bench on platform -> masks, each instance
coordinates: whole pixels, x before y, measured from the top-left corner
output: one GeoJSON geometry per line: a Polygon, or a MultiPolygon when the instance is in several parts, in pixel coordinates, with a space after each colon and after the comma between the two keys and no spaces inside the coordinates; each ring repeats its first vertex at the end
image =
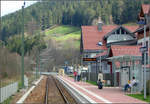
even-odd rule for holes
{"type": "MultiPolygon", "coordinates": [[[[139,83],[137,81],[132,87],[127,89],[127,92],[132,94],[133,93],[137,93],[139,90],[138,91],[139,87],[139,83]]],[[[122,89],[124,92],[124,87],[122,89]]]]}
{"type": "Polygon", "coordinates": [[[137,93],[139,88],[139,83],[137,81],[131,88],[131,93],[137,93]]]}

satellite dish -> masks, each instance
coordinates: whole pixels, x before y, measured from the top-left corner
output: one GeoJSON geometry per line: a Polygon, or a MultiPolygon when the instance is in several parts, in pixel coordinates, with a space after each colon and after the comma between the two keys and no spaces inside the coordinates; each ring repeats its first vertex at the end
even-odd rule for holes
{"type": "Polygon", "coordinates": [[[101,46],[103,45],[102,42],[98,42],[98,45],[101,46]]]}

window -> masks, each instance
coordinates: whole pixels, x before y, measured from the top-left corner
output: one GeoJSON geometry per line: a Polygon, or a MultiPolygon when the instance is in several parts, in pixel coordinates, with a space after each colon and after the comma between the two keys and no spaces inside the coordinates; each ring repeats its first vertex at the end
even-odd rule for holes
{"type": "Polygon", "coordinates": [[[148,41],[146,41],[146,47],[148,47],[148,41]]]}
{"type": "Polygon", "coordinates": [[[116,35],[112,35],[107,38],[107,43],[109,43],[121,41],[129,40],[133,40],[134,38],[129,35],[122,35],[118,34],[116,35]]]}

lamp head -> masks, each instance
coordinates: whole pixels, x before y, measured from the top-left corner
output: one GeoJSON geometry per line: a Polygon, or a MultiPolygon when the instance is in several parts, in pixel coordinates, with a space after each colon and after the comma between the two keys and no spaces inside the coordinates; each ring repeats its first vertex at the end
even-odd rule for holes
{"type": "Polygon", "coordinates": [[[25,0],[24,1],[24,7],[25,5],[25,0]]]}

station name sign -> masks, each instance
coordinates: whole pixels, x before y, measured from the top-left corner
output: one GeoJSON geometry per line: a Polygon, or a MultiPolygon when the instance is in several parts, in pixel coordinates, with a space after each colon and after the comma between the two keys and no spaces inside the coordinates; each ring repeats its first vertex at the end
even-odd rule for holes
{"type": "Polygon", "coordinates": [[[89,61],[96,62],[98,60],[95,58],[83,58],[83,61],[89,61]]]}

